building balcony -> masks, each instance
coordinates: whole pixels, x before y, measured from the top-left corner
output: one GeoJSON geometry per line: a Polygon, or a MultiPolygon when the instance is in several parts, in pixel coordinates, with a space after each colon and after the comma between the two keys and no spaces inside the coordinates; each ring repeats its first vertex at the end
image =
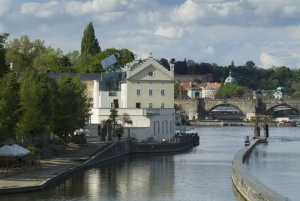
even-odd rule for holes
{"type": "Polygon", "coordinates": [[[158,108],[145,108],[147,109],[143,109],[144,116],[160,116],[160,109],[158,108]]]}

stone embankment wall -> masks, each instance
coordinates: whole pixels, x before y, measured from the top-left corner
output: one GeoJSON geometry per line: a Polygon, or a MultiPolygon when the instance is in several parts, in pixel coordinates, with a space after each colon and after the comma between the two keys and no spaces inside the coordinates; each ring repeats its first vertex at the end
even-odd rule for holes
{"type": "Polygon", "coordinates": [[[193,142],[194,141],[190,140],[186,142],[174,143],[153,143],[149,144],[135,143],[129,140],[124,141],[116,142],[111,145],[98,153],[97,153],[84,163],[75,167],[71,168],[52,177],[46,180],[39,185],[35,186],[24,187],[18,188],[14,188],[0,189],[0,194],[22,193],[27,192],[32,192],[44,190],[49,187],[56,185],[72,176],[73,175],[81,171],[91,167],[94,165],[112,160],[118,157],[132,153],[150,153],[167,152],[180,151],[189,148],[193,146],[193,142]]]}
{"type": "Polygon", "coordinates": [[[259,143],[265,142],[265,139],[253,139],[255,140],[251,140],[251,145],[247,148],[245,147],[238,152],[234,157],[232,164],[232,180],[234,185],[239,192],[246,200],[256,201],[285,201],[289,200],[261,183],[248,172],[243,164],[245,160],[250,154],[255,146],[259,143]]]}
{"type": "Polygon", "coordinates": [[[153,143],[149,144],[135,143],[133,144],[131,149],[131,153],[155,153],[174,152],[178,152],[189,148],[193,146],[193,141],[192,140],[188,141],[179,143],[153,143]]]}
{"type": "Polygon", "coordinates": [[[103,162],[114,159],[121,156],[129,154],[131,151],[132,143],[133,145],[132,141],[128,140],[124,141],[116,142],[115,143],[103,150],[94,156],[89,159],[85,164],[86,165],[90,166],[95,164],[103,162]]]}

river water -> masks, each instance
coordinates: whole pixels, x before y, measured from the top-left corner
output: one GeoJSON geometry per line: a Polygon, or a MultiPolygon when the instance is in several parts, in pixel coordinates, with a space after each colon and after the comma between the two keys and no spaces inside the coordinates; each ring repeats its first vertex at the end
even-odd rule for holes
{"type": "MultiPolygon", "coordinates": [[[[108,200],[121,200],[174,201],[194,200],[213,201],[239,201],[244,200],[236,191],[232,184],[231,177],[231,170],[232,160],[234,156],[244,145],[244,139],[246,135],[253,136],[254,131],[254,127],[194,127],[200,136],[200,145],[180,154],[130,155],[98,166],[82,172],[75,175],[66,181],[57,186],[41,192],[0,196],[0,201],[15,200],[30,201],[77,201],[85,200],[89,201],[108,200]]],[[[283,192],[277,191],[293,200],[292,197],[296,196],[300,197],[300,192],[293,187],[299,185],[299,178],[300,174],[299,167],[299,134],[300,127],[296,128],[287,128],[275,127],[270,129],[270,142],[266,145],[260,146],[255,150],[254,155],[259,157],[250,158],[247,162],[246,166],[252,174],[261,173],[255,177],[263,177],[258,180],[277,184],[271,187],[278,188],[283,192]],[[290,179],[282,179],[281,176],[285,177],[287,175],[293,178],[298,178],[297,181],[290,179]],[[267,176],[264,171],[270,173],[272,177],[267,176]],[[265,161],[260,162],[261,156],[265,161]],[[265,167],[270,166],[269,171],[265,167]],[[268,161],[269,156],[273,158],[268,161]],[[272,150],[277,151],[272,154],[272,150]],[[286,168],[291,166],[296,168],[286,168]],[[274,143],[275,149],[272,148],[274,143]],[[298,160],[294,159],[298,156],[298,160]],[[284,160],[283,164],[280,160],[284,160]],[[269,165],[270,161],[273,165],[269,165]]]]}
{"type": "Polygon", "coordinates": [[[255,147],[252,153],[248,159],[245,163],[245,165],[249,172],[262,183],[284,196],[290,199],[295,201],[300,200],[300,127],[269,127],[270,132],[270,136],[267,144],[261,144],[255,147]]]}

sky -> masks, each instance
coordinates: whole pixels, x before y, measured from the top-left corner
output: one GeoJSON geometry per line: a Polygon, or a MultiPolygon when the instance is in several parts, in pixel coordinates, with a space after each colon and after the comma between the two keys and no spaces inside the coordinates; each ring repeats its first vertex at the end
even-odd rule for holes
{"type": "Polygon", "coordinates": [[[39,39],[46,41],[44,45],[62,49],[65,54],[74,50],[79,50],[84,30],[91,21],[95,30],[95,35],[102,50],[109,48],[127,48],[137,55],[138,60],[148,58],[150,51],[155,59],[165,58],[170,61],[173,57],[177,61],[192,60],[198,63],[215,63],[220,66],[229,66],[233,60],[236,66],[244,65],[248,61],[253,61],[257,67],[267,69],[273,66],[279,67],[284,66],[294,69],[300,69],[300,0],[294,0],[59,0],[55,1],[45,0],[0,0],[0,33],[10,33],[8,41],[26,35],[32,40],[39,39]]]}

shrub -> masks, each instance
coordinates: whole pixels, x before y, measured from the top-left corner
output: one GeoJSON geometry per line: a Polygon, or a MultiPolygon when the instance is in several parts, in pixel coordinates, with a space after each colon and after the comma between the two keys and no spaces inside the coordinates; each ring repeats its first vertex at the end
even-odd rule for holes
{"type": "Polygon", "coordinates": [[[39,148],[36,147],[32,145],[33,146],[28,146],[27,149],[32,153],[30,154],[35,154],[39,153],[39,148]]]}

